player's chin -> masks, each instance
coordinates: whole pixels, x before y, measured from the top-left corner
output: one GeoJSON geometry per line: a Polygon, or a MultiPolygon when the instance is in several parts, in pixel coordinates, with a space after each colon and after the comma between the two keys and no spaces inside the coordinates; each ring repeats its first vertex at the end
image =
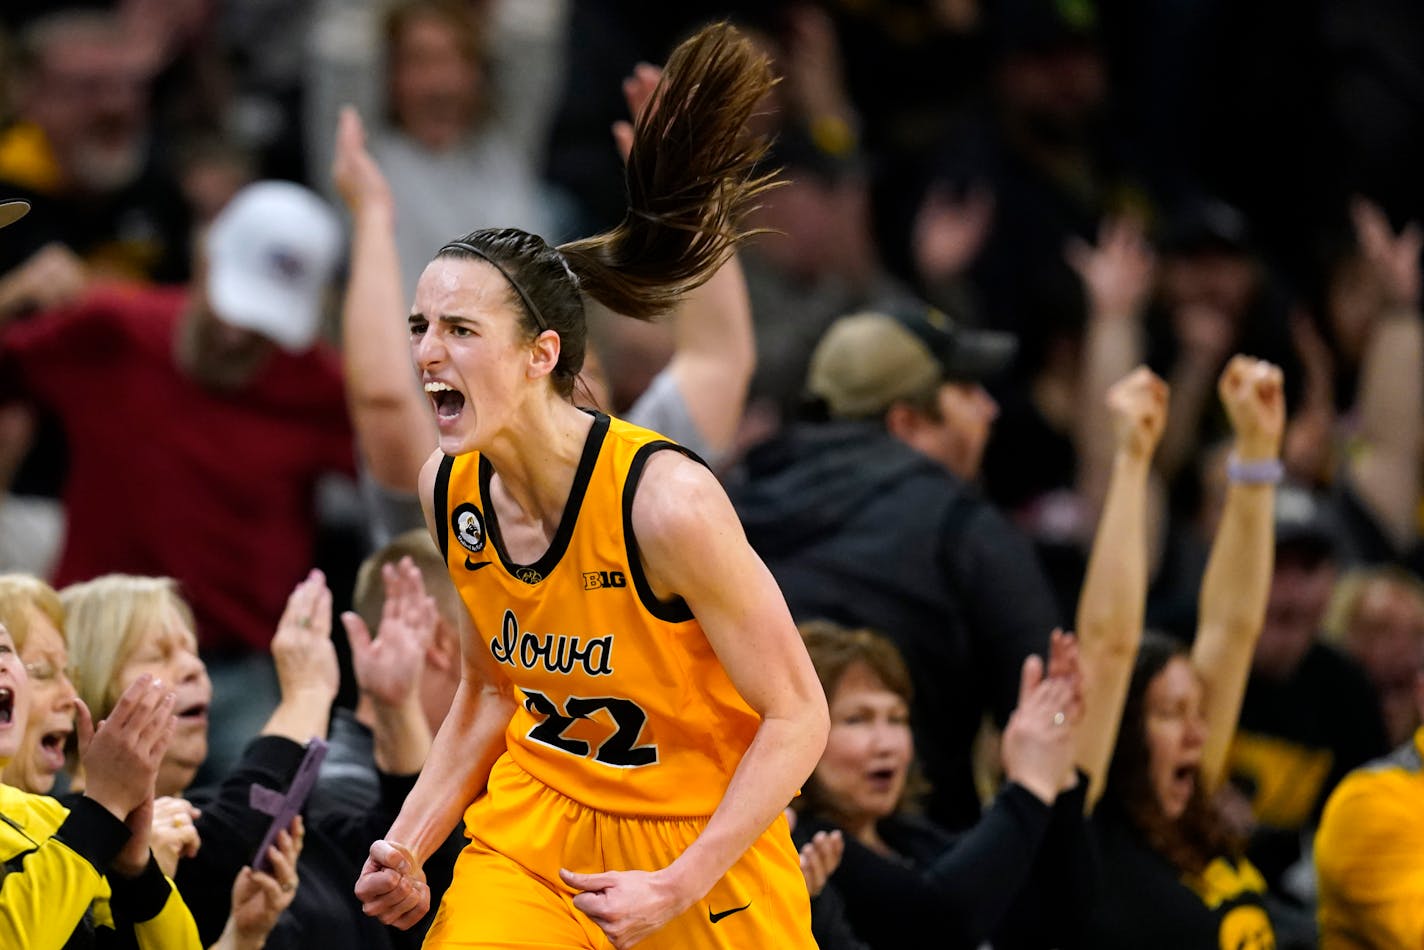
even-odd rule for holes
{"type": "Polygon", "coordinates": [[[438,446],[443,455],[456,456],[474,451],[478,448],[476,425],[472,413],[467,409],[456,422],[448,424],[440,424],[438,431],[438,446]]]}

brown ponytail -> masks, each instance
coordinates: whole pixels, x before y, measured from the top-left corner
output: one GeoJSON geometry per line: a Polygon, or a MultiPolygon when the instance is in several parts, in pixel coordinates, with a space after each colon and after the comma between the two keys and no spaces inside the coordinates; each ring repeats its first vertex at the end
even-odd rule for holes
{"type": "Polygon", "coordinates": [[[625,171],[629,208],[622,222],[610,231],[560,246],[584,292],[617,313],[645,320],[669,311],[681,297],[709,279],[747,235],[739,227],[754,197],[773,185],[773,176],[755,173],[768,143],[748,136],[745,125],[775,81],[768,58],[731,25],[722,22],[702,29],[673,52],[651,102],[638,119],[625,171]]]}
{"type": "Polygon", "coordinates": [[[511,286],[510,304],[523,312],[522,326],[531,337],[550,329],[560,334],[561,351],[552,379],[560,395],[570,396],[584,360],[587,331],[581,292],[623,315],[646,321],[669,311],[681,297],[705,283],[749,234],[739,229],[754,197],[774,185],[774,175],[757,173],[768,144],[747,134],[746,124],[775,81],[768,58],[730,24],[720,23],[704,28],[674,51],[648,106],[638,120],[625,173],[629,207],[623,221],[610,231],[554,248],[537,236],[513,229],[485,229],[448,243],[437,256],[483,260],[499,269],[511,286]]]}

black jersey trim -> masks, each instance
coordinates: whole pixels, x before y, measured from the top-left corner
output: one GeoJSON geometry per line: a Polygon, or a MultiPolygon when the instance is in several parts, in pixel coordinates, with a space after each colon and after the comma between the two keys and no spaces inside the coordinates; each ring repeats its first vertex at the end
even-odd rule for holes
{"type": "Polygon", "coordinates": [[[622,501],[622,510],[627,566],[640,602],[657,619],[670,623],[680,623],[694,619],[693,613],[681,596],[666,601],[658,599],[653,591],[643,569],[633,525],[633,503],[644,468],[649,458],[658,451],[669,450],[675,451],[700,464],[707,464],[693,452],[673,442],[660,440],[647,443],[638,449],[630,465],[625,479],[622,501]]]}
{"type": "Polygon", "coordinates": [[[600,412],[593,412],[594,422],[587,436],[568,498],[561,516],[559,525],[549,547],[539,559],[531,564],[521,564],[514,561],[505,548],[496,511],[490,499],[490,480],[494,472],[486,456],[480,455],[479,478],[481,501],[490,543],[495,550],[504,569],[512,576],[531,584],[539,583],[553,571],[566,551],[572,537],[589,483],[610,425],[610,417],[600,412]]]}
{"type": "Polygon", "coordinates": [[[450,512],[448,506],[449,484],[455,457],[447,455],[442,457],[435,480],[433,503],[439,526],[438,535],[438,543],[443,558],[448,564],[448,552],[450,523],[450,512]]]}

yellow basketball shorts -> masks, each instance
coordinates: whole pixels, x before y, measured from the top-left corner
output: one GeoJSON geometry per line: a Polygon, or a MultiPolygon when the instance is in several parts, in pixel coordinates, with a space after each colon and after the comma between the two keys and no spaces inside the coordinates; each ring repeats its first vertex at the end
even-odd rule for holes
{"type": "MultiPolygon", "coordinates": [[[[450,887],[445,894],[424,944],[426,948],[475,948],[535,950],[578,948],[604,950],[613,947],[596,924],[572,905],[576,892],[559,880],[560,867],[585,874],[611,870],[658,870],[668,865],[688,847],[706,824],[706,819],[633,818],[606,814],[574,801],[540,783],[503,756],[492,771],[487,793],[467,809],[465,820],[470,842],[458,859],[450,887]]],[[[649,950],[736,948],[814,949],[808,895],[785,819],[780,816],[702,900],[638,945],[649,950]]]]}

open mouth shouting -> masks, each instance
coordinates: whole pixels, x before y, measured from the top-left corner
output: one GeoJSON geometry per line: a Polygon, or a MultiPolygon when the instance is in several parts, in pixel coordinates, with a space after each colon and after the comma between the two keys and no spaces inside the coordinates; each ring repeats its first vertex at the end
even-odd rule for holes
{"type": "Polygon", "coordinates": [[[73,732],[72,726],[67,725],[45,733],[40,737],[39,758],[45,769],[51,773],[56,773],[64,769],[65,763],[65,747],[69,737],[73,732]]]}
{"type": "Polygon", "coordinates": [[[1159,793],[1162,797],[1161,803],[1169,816],[1174,817],[1181,814],[1196,792],[1200,778],[1200,760],[1196,755],[1178,759],[1164,777],[1166,785],[1159,787],[1159,793]]]}
{"type": "Polygon", "coordinates": [[[1196,763],[1185,763],[1176,767],[1173,771],[1172,780],[1174,788],[1185,796],[1189,796],[1195,787],[1198,767],[1196,763]]]}
{"type": "Polygon", "coordinates": [[[438,423],[443,427],[457,419],[463,411],[466,400],[464,394],[441,380],[429,380],[424,383],[424,390],[433,405],[438,423]]]}
{"type": "Polygon", "coordinates": [[[16,696],[13,688],[6,686],[0,686],[0,726],[8,726],[14,723],[15,712],[15,702],[16,696]]]}
{"type": "Polygon", "coordinates": [[[898,776],[898,769],[886,767],[872,770],[867,775],[867,779],[871,787],[878,792],[887,792],[892,790],[898,776]]]}

